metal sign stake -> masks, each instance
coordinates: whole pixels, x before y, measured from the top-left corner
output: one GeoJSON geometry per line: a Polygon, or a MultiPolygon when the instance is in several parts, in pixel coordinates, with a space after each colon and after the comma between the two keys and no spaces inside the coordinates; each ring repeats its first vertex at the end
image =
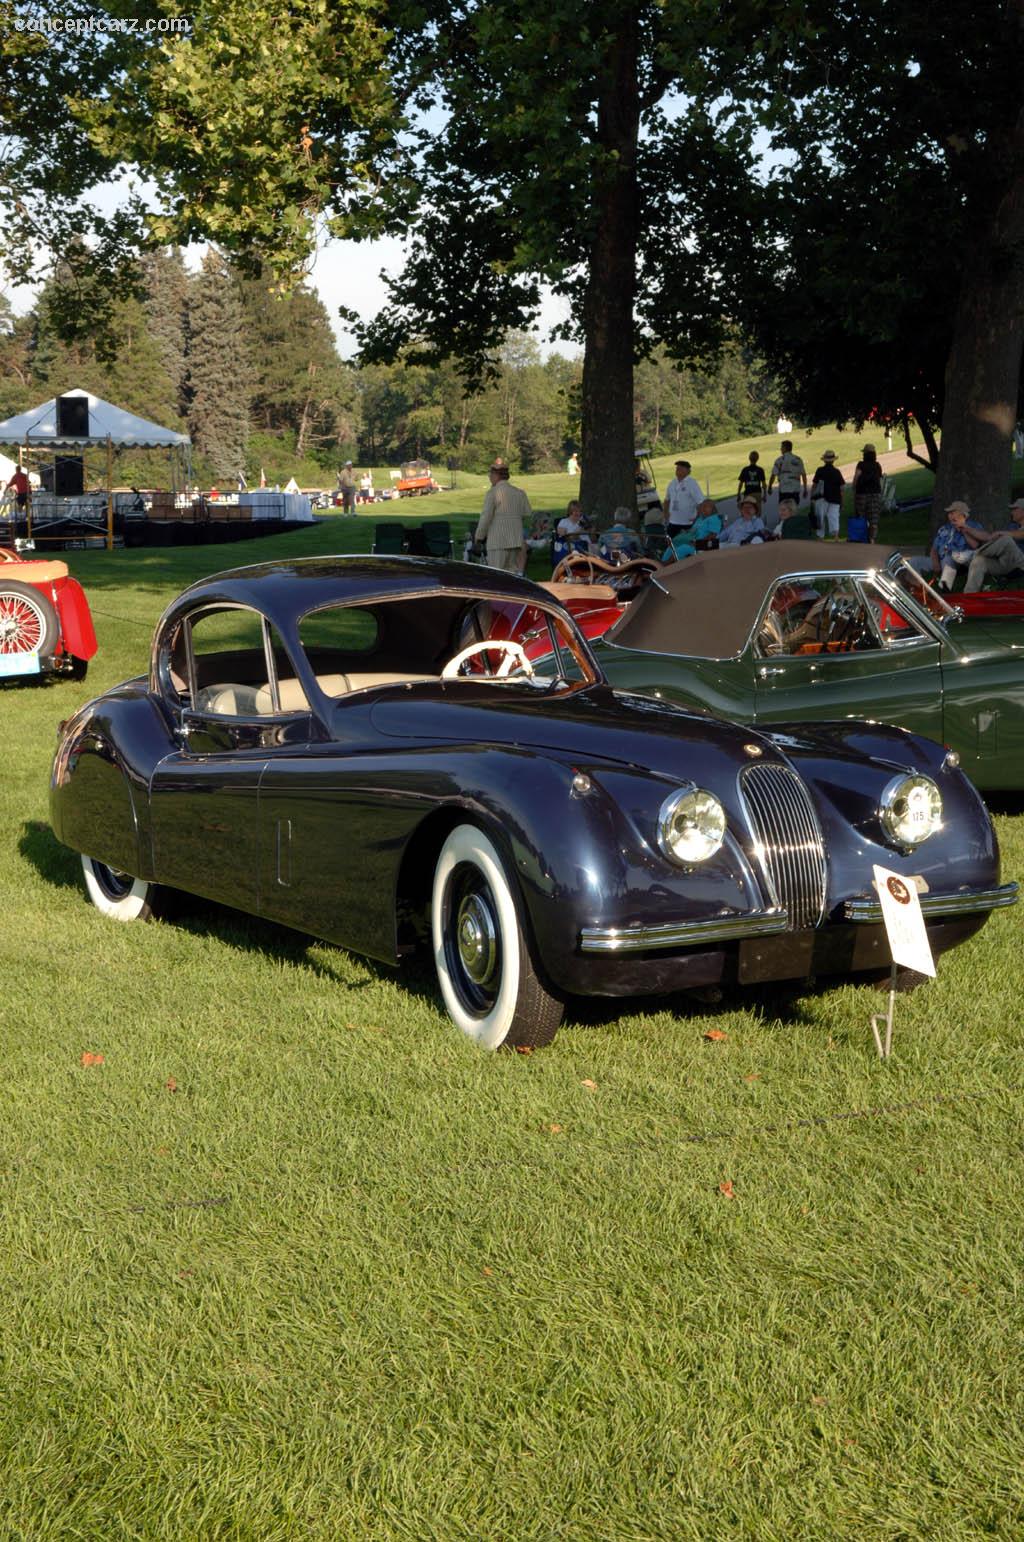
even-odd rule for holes
{"type": "Polygon", "coordinates": [[[891,967],[887,1010],[886,1014],[873,1014],[871,1018],[871,1026],[878,1056],[883,1059],[889,1058],[891,1053],[894,1011],[896,994],[897,965],[894,960],[891,967]],[[881,1025],[884,1020],[885,1026],[884,1042],[881,1033],[881,1025]]]}

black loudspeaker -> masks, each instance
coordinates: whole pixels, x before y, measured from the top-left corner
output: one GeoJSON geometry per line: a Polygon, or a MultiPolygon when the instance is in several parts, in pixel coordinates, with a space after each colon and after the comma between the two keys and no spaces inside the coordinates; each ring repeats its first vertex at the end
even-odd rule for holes
{"type": "Polygon", "coordinates": [[[58,439],[69,438],[87,438],[89,434],[89,401],[87,396],[57,396],[56,401],[56,431],[58,439]]]}
{"type": "Polygon", "coordinates": [[[54,492],[58,496],[76,496],[84,493],[84,465],[82,457],[56,456],[55,461],[54,492]]]}

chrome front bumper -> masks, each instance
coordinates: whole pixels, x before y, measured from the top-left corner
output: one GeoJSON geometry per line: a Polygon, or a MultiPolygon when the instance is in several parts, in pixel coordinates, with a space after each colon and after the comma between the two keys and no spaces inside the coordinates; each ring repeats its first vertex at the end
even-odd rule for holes
{"type": "MultiPolygon", "coordinates": [[[[772,908],[745,914],[635,928],[582,928],[580,934],[580,951],[584,953],[615,954],[705,946],[748,938],[780,934],[789,930],[789,916],[783,908],[772,908]]],[[[927,920],[980,914],[1015,904],[1018,898],[1018,885],[1012,882],[990,890],[977,890],[945,895],[926,893],[920,896],[921,911],[927,920]]],[[[875,898],[860,897],[845,901],[842,910],[842,920],[863,924],[882,925],[881,903],[875,898]]]]}
{"type": "Polygon", "coordinates": [[[786,932],[789,926],[788,914],[783,908],[774,908],[746,914],[636,928],[582,928],[580,935],[580,950],[585,953],[618,953],[700,946],[750,937],[757,937],[786,932]]]}
{"type": "MultiPolygon", "coordinates": [[[[985,912],[1014,905],[1018,898],[1018,884],[1013,881],[994,889],[969,891],[946,895],[926,893],[919,896],[921,911],[926,919],[963,916],[985,912]]],[[[880,901],[875,898],[857,898],[844,902],[843,919],[860,923],[881,924],[883,919],[880,901]]]]}

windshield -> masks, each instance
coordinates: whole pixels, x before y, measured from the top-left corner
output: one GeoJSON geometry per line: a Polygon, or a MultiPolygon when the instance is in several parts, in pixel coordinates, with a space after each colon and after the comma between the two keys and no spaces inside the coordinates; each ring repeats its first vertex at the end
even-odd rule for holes
{"type": "Polygon", "coordinates": [[[299,622],[299,641],[320,689],[333,698],[380,686],[464,681],[552,690],[595,681],[599,677],[582,637],[568,618],[541,605],[487,595],[444,592],[439,594],[325,606],[307,613],[299,622]]]}
{"type": "Polygon", "coordinates": [[[903,557],[895,557],[889,562],[888,569],[890,575],[909,597],[936,619],[945,623],[958,619],[957,613],[928,582],[926,578],[903,557]]]}

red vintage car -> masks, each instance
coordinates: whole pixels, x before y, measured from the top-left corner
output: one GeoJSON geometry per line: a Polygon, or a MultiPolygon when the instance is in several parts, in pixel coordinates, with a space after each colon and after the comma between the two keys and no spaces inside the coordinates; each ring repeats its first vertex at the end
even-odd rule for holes
{"type": "Polygon", "coordinates": [[[98,649],[87,598],[77,580],[70,576],[65,562],[26,558],[14,549],[0,546],[0,680],[41,675],[66,675],[79,680],[85,677],[89,661],[98,649]]]}

